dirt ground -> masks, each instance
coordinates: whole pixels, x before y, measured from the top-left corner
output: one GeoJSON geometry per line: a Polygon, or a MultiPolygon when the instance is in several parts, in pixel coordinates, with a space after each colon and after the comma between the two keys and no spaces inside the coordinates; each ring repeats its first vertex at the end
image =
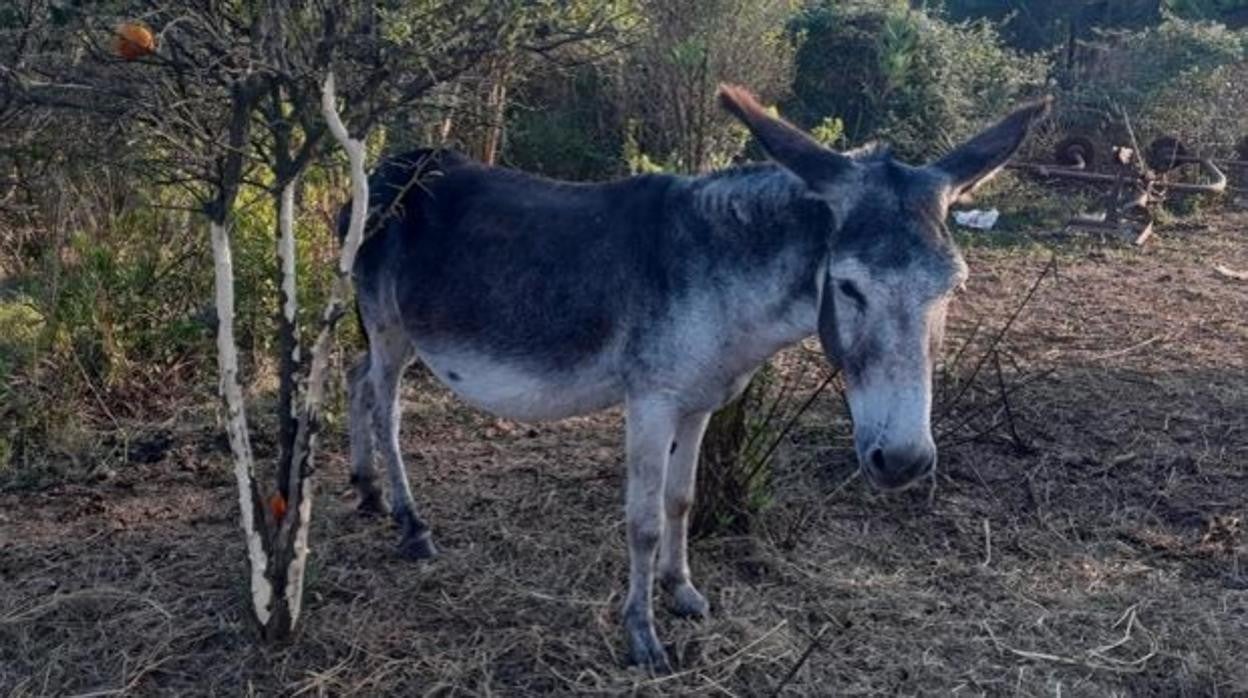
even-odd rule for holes
{"type": "Polygon", "coordinates": [[[259,647],[245,619],[243,560],[233,481],[212,426],[187,420],[155,454],[99,483],[0,493],[0,695],[483,695],[659,693],[725,695],[1248,696],[1248,283],[1218,274],[1215,265],[1248,271],[1248,214],[1217,217],[1210,227],[1165,232],[1145,251],[1081,240],[975,242],[966,249],[973,278],[950,318],[949,356],[971,341],[940,393],[942,461],[934,483],[900,495],[878,496],[856,476],[843,407],[833,393],[820,399],[781,452],[772,500],[751,537],[701,540],[691,550],[695,580],[713,603],[712,619],[684,622],[659,609],[658,626],[679,667],[675,675],[654,678],[625,667],[617,611],[626,581],[619,412],[534,427],[499,421],[472,411],[422,380],[409,381],[404,437],[409,469],[443,555],[420,565],[397,558],[390,524],[357,516],[346,475],[341,435],[328,437],[302,635],[288,647],[259,647]],[[1056,261],[990,361],[984,339],[1003,326],[1049,263],[1055,245],[1056,261]],[[1010,388],[1009,409],[990,401],[994,386],[1010,388]],[[968,380],[976,363],[986,379],[968,380]]]}

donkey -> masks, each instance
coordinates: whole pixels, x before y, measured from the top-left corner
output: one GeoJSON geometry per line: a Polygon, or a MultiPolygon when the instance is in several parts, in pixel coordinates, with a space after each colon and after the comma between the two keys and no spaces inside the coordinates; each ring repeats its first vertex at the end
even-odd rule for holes
{"type": "Polygon", "coordinates": [[[622,403],[626,411],[626,515],[631,574],[622,616],[633,662],[661,671],[671,668],[653,625],[652,588],[656,571],[677,616],[702,617],[709,603],[691,582],[687,556],[687,527],[700,445],[711,413],[741,393],[754,371],[779,349],[817,333],[828,359],[844,371],[860,469],[881,490],[898,490],[934,472],[937,456],[930,430],[933,361],[940,348],[950,296],[966,280],[967,268],[944,223],[949,206],[1002,168],[1049,106],[1047,100],[1026,105],[932,164],[919,168],[898,162],[882,147],[842,155],[826,148],[792,125],[769,115],[743,87],[720,86],[720,104],[747,127],[775,163],[747,165],[700,177],[646,175],[603,184],[564,183],[477,163],[449,151],[418,151],[388,162],[373,175],[372,229],[354,265],[360,319],[369,343],[367,354],[349,372],[352,478],[365,512],[391,512],[402,531],[400,553],[415,559],[435,555],[429,527],[417,513],[400,450],[398,388],[402,371],[416,358],[463,400],[495,415],[528,422],[586,414],[622,403]],[[373,461],[374,436],[389,469],[389,508],[384,501],[373,461]]]}

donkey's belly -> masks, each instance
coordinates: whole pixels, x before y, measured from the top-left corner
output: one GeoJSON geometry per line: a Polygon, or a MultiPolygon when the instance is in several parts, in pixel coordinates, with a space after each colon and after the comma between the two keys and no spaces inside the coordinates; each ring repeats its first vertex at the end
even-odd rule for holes
{"type": "Polygon", "coordinates": [[[437,353],[417,349],[420,358],[442,382],[467,403],[499,416],[520,421],[545,421],[592,413],[619,403],[624,398],[622,382],[600,362],[568,370],[542,371],[472,353],[437,353]]]}

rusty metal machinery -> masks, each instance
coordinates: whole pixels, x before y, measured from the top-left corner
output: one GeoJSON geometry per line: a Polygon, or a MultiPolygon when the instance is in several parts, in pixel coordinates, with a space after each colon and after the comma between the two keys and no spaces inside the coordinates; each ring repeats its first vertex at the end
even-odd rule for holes
{"type": "Polygon", "coordinates": [[[1110,162],[1113,172],[1094,172],[1088,170],[1098,157],[1090,139],[1074,136],[1061,140],[1055,149],[1056,165],[1023,162],[1009,165],[1014,169],[1030,172],[1044,178],[1057,178],[1108,185],[1104,214],[1076,216],[1068,222],[1067,228],[1087,228],[1113,232],[1141,246],[1152,235],[1154,222],[1154,206],[1163,202],[1169,193],[1201,194],[1219,194],[1228,190],[1228,179],[1220,166],[1248,167],[1248,162],[1219,160],[1194,155],[1176,136],[1164,136],[1154,140],[1142,155],[1135,148],[1123,147],[1115,148],[1110,162]],[[1172,181],[1171,176],[1188,164],[1198,164],[1209,180],[1202,182],[1172,181]]]}

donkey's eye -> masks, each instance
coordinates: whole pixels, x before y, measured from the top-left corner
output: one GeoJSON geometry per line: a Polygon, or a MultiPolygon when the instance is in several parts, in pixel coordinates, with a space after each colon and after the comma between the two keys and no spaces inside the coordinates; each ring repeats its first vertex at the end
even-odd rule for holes
{"type": "Polygon", "coordinates": [[[859,290],[856,285],[849,281],[841,281],[838,285],[839,291],[844,295],[849,298],[861,307],[865,307],[867,303],[865,296],[859,290]]]}

